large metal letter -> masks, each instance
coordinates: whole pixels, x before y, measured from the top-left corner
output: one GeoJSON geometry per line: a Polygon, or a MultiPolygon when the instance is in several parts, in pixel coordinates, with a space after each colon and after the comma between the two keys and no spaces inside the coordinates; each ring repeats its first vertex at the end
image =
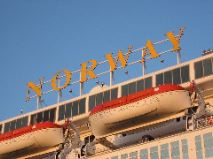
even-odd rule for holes
{"type": "Polygon", "coordinates": [[[155,58],[159,57],[159,55],[155,49],[153,44],[149,39],[146,44],[146,48],[148,49],[151,56],[151,58],[155,58]]]}
{"type": "Polygon", "coordinates": [[[176,52],[180,51],[180,45],[179,38],[178,37],[174,37],[176,36],[172,33],[174,32],[168,32],[166,35],[171,43],[173,44],[173,48],[172,51],[176,52]]]}
{"type": "Polygon", "coordinates": [[[121,65],[123,68],[126,67],[128,58],[129,57],[128,53],[125,57],[123,54],[121,50],[119,50],[117,55],[116,62],[113,58],[112,53],[109,53],[105,55],[105,56],[108,61],[110,66],[110,70],[111,72],[115,70],[116,70],[117,66],[117,61],[120,61],[121,65]]]}
{"type": "Polygon", "coordinates": [[[40,85],[38,86],[32,82],[28,82],[27,85],[27,87],[31,89],[35,92],[38,97],[41,97],[42,93],[41,86],[40,85]]]}
{"type": "Polygon", "coordinates": [[[81,71],[80,82],[84,82],[87,81],[87,76],[88,74],[90,78],[93,79],[97,77],[95,73],[94,74],[94,70],[97,66],[97,61],[93,59],[91,60],[90,60],[87,62],[81,64],[81,71]],[[87,66],[88,62],[92,63],[91,64],[91,65],[88,70],[87,66]]]}
{"type": "Polygon", "coordinates": [[[56,73],[55,75],[51,80],[51,85],[53,90],[59,91],[66,88],[70,83],[71,82],[72,74],[69,70],[65,69],[63,71],[65,75],[66,80],[64,85],[62,86],[58,86],[58,82],[57,82],[59,78],[61,72],[56,73]]]}

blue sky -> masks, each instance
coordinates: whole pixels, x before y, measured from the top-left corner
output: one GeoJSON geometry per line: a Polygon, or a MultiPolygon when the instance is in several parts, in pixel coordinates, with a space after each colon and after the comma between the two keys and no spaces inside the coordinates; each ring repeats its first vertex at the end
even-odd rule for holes
{"type": "MultiPolygon", "coordinates": [[[[1,86],[0,97],[1,101],[0,108],[1,112],[0,117],[0,121],[19,114],[22,108],[26,113],[36,108],[35,101],[29,103],[25,103],[26,83],[30,81],[38,82],[39,77],[43,76],[48,80],[59,70],[66,68],[72,70],[80,69],[80,63],[84,62],[90,59],[104,60],[104,54],[111,52],[115,52],[119,49],[126,50],[130,43],[136,48],[142,47],[148,39],[155,41],[164,39],[164,34],[169,31],[177,31],[182,26],[186,27],[185,34],[181,42],[183,61],[200,56],[201,52],[205,49],[212,48],[213,26],[213,0],[207,0],[203,1],[199,0],[181,0],[177,1],[171,0],[163,0],[159,1],[149,0],[107,0],[109,1],[93,0],[88,1],[76,0],[0,0],[0,67],[1,77],[0,88],[1,86]]],[[[172,54],[166,60],[166,65],[171,65],[175,58],[172,54]]],[[[149,66],[150,70],[158,69],[158,65],[154,63],[149,66]]],[[[48,106],[48,96],[46,102],[48,106]]]]}

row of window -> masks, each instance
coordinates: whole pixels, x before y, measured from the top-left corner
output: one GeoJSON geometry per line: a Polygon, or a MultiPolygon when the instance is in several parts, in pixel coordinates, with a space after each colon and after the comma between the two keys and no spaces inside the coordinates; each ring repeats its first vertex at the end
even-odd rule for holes
{"type": "Polygon", "coordinates": [[[178,68],[156,75],[156,86],[164,84],[179,84],[190,81],[189,72],[189,66],[187,66],[189,65],[178,68]]]}
{"type": "Polygon", "coordinates": [[[213,59],[211,58],[207,59],[206,59],[195,63],[194,67],[195,71],[195,77],[196,79],[207,76],[213,74],[213,59]]]}
{"type": "Polygon", "coordinates": [[[179,141],[170,142],[172,143],[168,144],[168,143],[160,145],[158,148],[158,146],[154,146],[149,149],[141,149],[140,151],[136,151],[128,153],[123,154],[122,153],[120,157],[116,156],[111,157],[106,159],[169,159],[171,155],[171,158],[174,159],[180,159],[182,154],[182,158],[185,159],[189,159],[188,150],[188,143],[186,139],[183,139],[182,141],[181,139],[182,153],[180,151],[179,141]],[[169,147],[170,144],[170,149],[169,147]]]}
{"type": "Polygon", "coordinates": [[[52,108],[54,109],[47,110],[43,112],[41,112],[31,115],[31,125],[38,123],[47,121],[54,122],[55,120],[55,118],[56,108],[52,108]]]}
{"type": "Polygon", "coordinates": [[[67,118],[73,117],[77,115],[79,115],[85,113],[86,109],[86,98],[84,98],[70,103],[68,103],[59,107],[59,115],[58,119],[59,121],[67,118]]]}
{"type": "Polygon", "coordinates": [[[122,86],[122,96],[126,96],[133,93],[144,90],[144,89],[151,88],[152,86],[152,77],[148,77],[148,78],[143,79],[127,84],[122,86]]]}
{"type": "Polygon", "coordinates": [[[203,137],[203,138],[199,135],[195,137],[195,141],[196,151],[197,159],[200,159],[209,158],[213,157],[213,137],[212,133],[206,133],[208,134],[204,134],[203,137]],[[203,148],[202,146],[203,140],[204,142],[204,146],[203,148]],[[203,153],[205,156],[204,158],[203,153]],[[202,152],[204,151],[204,153],[202,152]],[[203,149],[204,147],[204,150],[203,149]]]}
{"type": "Polygon", "coordinates": [[[25,117],[18,119],[5,123],[4,132],[7,132],[12,131],[16,129],[21,128],[28,125],[28,117],[25,117]]]}
{"type": "Polygon", "coordinates": [[[117,98],[118,96],[118,88],[116,88],[103,92],[93,95],[89,97],[89,110],[90,110],[96,106],[99,105],[103,104],[105,102],[110,101],[117,98]]]}
{"type": "MultiPolygon", "coordinates": [[[[159,146],[154,146],[149,149],[147,149],[145,148],[138,151],[122,154],[119,156],[115,156],[105,159],[169,159],[171,155],[171,158],[174,159],[181,159],[179,158],[185,159],[189,159],[189,147],[187,139],[183,139],[180,141],[174,141],[170,143],[163,144],[159,146]]],[[[213,156],[213,137],[212,132],[210,132],[203,135],[203,139],[200,135],[196,136],[195,137],[195,148],[197,159],[212,158],[213,156]],[[202,142],[204,146],[204,148],[202,148],[202,142]]]]}

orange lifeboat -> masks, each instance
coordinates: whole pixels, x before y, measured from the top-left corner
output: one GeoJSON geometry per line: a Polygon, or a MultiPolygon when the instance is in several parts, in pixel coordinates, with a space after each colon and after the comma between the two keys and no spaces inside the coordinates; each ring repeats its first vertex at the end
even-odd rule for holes
{"type": "Polygon", "coordinates": [[[93,134],[97,137],[102,137],[132,126],[152,121],[180,112],[185,109],[191,107],[191,102],[189,92],[182,87],[178,85],[166,84],[167,85],[162,85],[155,88],[148,89],[126,96],[119,98],[95,107],[92,110],[89,117],[89,120],[93,134]]]}
{"type": "Polygon", "coordinates": [[[44,123],[39,123],[32,126],[28,126],[9,132],[0,135],[0,156],[3,155],[21,150],[24,151],[24,150],[33,149],[39,149],[52,147],[57,145],[63,142],[64,141],[63,136],[63,126],[60,126],[51,122],[42,122],[44,123]]]}

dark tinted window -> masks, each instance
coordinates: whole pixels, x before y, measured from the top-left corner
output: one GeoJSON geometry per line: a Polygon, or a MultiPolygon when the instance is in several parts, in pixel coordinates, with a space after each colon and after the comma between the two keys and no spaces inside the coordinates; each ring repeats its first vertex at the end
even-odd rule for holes
{"type": "Polygon", "coordinates": [[[60,120],[64,119],[65,109],[65,105],[63,105],[59,107],[59,115],[58,120],[60,120]]]}
{"type": "Polygon", "coordinates": [[[49,111],[48,110],[44,112],[44,120],[42,121],[48,121],[49,117],[49,111]]]}
{"type": "Polygon", "coordinates": [[[211,59],[207,59],[203,61],[204,72],[204,76],[211,75],[212,73],[212,64],[211,59]]]}
{"type": "Polygon", "coordinates": [[[190,81],[189,76],[189,66],[188,65],[186,66],[181,67],[181,75],[182,83],[190,81]]]}
{"type": "Polygon", "coordinates": [[[2,125],[0,125],[0,135],[2,132],[2,125]]]}
{"type": "Polygon", "coordinates": [[[129,94],[135,93],[136,91],[136,82],[132,82],[134,83],[130,83],[129,86],[129,94]]]}
{"type": "Polygon", "coordinates": [[[27,126],[28,122],[28,117],[25,117],[15,120],[9,122],[5,124],[5,128],[4,132],[7,132],[12,131],[19,128],[26,126],[27,126]]]}
{"type": "Polygon", "coordinates": [[[37,115],[35,114],[31,116],[31,125],[32,125],[36,123],[37,123],[37,115]]]}
{"type": "Polygon", "coordinates": [[[110,100],[110,91],[105,91],[107,92],[104,92],[103,102],[111,101],[110,100]]]}
{"type": "Polygon", "coordinates": [[[55,121],[55,117],[56,109],[51,109],[50,112],[50,117],[48,121],[54,122],[55,121]]]}
{"type": "Polygon", "coordinates": [[[203,76],[203,72],[202,61],[198,62],[196,62],[195,65],[195,78],[199,78],[203,76]]]}
{"type": "Polygon", "coordinates": [[[163,74],[160,74],[156,75],[156,85],[159,86],[157,85],[162,85],[163,83],[163,74]]]}
{"type": "Polygon", "coordinates": [[[84,98],[85,99],[81,99],[79,103],[79,114],[81,114],[85,113],[85,103],[86,99],[84,98]]]}
{"type": "Polygon", "coordinates": [[[22,119],[18,119],[16,123],[16,128],[21,128],[22,126],[22,119]]]}
{"type": "Polygon", "coordinates": [[[145,79],[145,89],[153,87],[152,86],[152,79],[153,78],[149,77],[145,79]]]}
{"type": "Polygon", "coordinates": [[[100,93],[96,95],[96,105],[99,105],[103,103],[103,93],[100,93]]]}
{"type": "Polygon", "coordinates": [[[118,95],[118,89],[116,88],[114,89],[112,89],[111,92],[111,100],[116,99],[118,95]]]}
{"type": "Polygon", "coordinates": [[[167,83],[172,83],[172,72],[170,71],[168,71],[164,73],[164,84],[167,83]]]}
{"type": "Polygon", "coordinates": [[[21,127],[29,125],[28,124],[28,117],[24,117],[23,119],[22,117],[22,122],[21,127]]]}
{"type": "Polygon", "coordinates": [[[122,85],[122,96],[127,96],[129,94],[128,91],[128,85],[124,85],[123,87],[122,85]]]}
{"type": "Polygon", "coordinates": [[[91,110],[95,105],[95,95],[91,96],[89,98],[89,110],[91,110]]]}
{"type": "Polygon", "coordinates": [[[76,102],[73,102],[72,111],[72,116],[74,116],[78,115],[78,101],[74,101],[76,102]]]}
{"type": "MultiPolygon", "coordinates": [[[[53,109],[47,110],[42,112],[36,113],[38,114],[33,114],[31,117],[31,123],[32,125],[38,123],[46,121],[49,121],[54,122],[55,120],[55,114],[56,110],[55,108],[53,109]]],[[[63,110],[62,109],[64,108],[59,107],[59,109],[63,110]]],[[[63,116],[58,117],[60,118],[63,116]]]]}
{"type": "Polygon", "coordinates": [[[66,103],[66,107],[65,118],[67,118],[71,117],[71,111],[72,103],[68,103],[67,105],[66,103]]]}
{"type": "Polygon", "coordinates": [[[172,71],[173,75],[173,84],[180,84],[181,83],[180,74],[180,68],[176,68],[178,69],[175,69],[172,71]]]}
{"type": "Polygon", "coordinates": [[[137,81],[137,91],[141,91],[144,90],[144,80],[141,80],[137,81]]]}
{"type": "Polygon", "coordinates": [[[41,112],[37,114],[37,123],[39,123],[43,121],[43,112],[41,112]]]}
{"type": "Polygon", "coordinates": [[[6,123],[4,127],[4,132],[9,132],[10,130],[10,122],[8,123],[6,123]]]}

